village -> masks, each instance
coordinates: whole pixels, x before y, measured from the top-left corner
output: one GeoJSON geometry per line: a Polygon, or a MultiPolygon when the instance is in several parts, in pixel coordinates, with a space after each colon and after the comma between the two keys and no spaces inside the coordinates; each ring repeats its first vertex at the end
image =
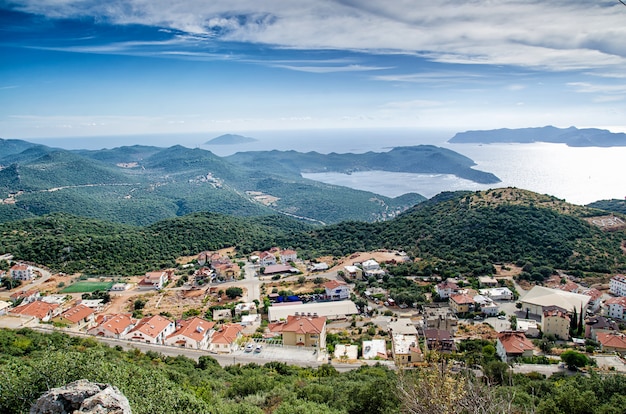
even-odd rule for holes
{"type": "Polygon", "coordinates": [[[193,350],[212,355],[226,355],[244,361],[248,358],[317,364],[323,363],[360,364],[380,363],[392,366],[413,367],[423,365],[431,353],[454,356],[464,341],[479,340],[493,343],[499,360],[512,364],[535,364],[535,370],[550,374],[563,369],[559,355],[567,349],[576,349],[589,355],[598,369],[625,371],[626,337],[623,333],[626,316],[626,275],[614,275],[609,282],[590,287],[563,273],[551,275],[542,286],[515,279],[522,270],[514,265],[498,265],[496,274],[470,280],[462,278],[408,277],[424,294],[425,302],[419,303],[392,295],[383,287],[390,267],[412,259],[399,250],[356,253],[344,258],[319,258],[314,261],[301,260],[295,250],[275,248],[241,258],[233,251],[201,252],[197,256],[179,258],[177,268],[149,272],[141,277],[86,277],[82,275],[52,274],[34,264],[16,262],[9,256],[2,257],[10,264],[8,272],[0,271],[4,286],[0,292],[0,327],[54,330],[163,348],[193,350]]]}

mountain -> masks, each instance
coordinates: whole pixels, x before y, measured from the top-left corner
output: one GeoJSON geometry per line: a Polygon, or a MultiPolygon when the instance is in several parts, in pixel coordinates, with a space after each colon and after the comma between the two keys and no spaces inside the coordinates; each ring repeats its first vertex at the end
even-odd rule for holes
{"type": "Polygon", "coordinates": [[[591,128],[581,129],[571,127],[564,129],[550,126],[536,128],[506,129],[469,131],[458,133],[447,142],[454,143],[481,143],[485,144],[496,143],[531,143],[535,142],[558,143],[563,143],[573,147],[587,147],[591,146],[600,147],[626,146],[626,134],[622,133],[613,133],[607,130],[591,128]]]}
{"type": "Polygon", "coordinates": [[[334,223],[346,220],[376,221],[390,218],[424,200],[423,196],[414,193],[395,198],[385,197],[369,192],[331,185],[305,179],[298,174],[281,169],[260,168],[256,165],[239,165],[200,148],[190,149],[179,145],[166,148],[146,146],[132,146],[103,150],[62,150],[15,140],[2,140],[0,147],[0,222],[52,213],[61,212],[128,224],[145,225],[170,217],[180,216],[199,211],[206,211],[239,216],[264,216],[280,213],[317,223],[334,223]],[[4,148],[12,155],[4,156],[4,148]]]}
{"type": "Polygon", "coordinates": [[[225,134],[214,138],[204,143],[204,145],[229,145],[242,144],[254,142],[258,141],[257,139],[234,134],[225,134]]]}
{"type": "Polygon", "coordinates": [[[429,173],[452,174],[478,183],[489,184],[500,182],[499,178],[490,173],[472,169],[476,164],[470,159],[460,154],[450,150],[430,145],[418,145],[420,146],[397,147],[383,153],[369,152],[362,154],[339,154],[335,153],[323,154],[315,152],[301,153],[294,151],[268,151],[242,152],[226,157],[227,160],[240,165],[254,165],[259,171],[279,171],[285,174],[291,174],[329,172],[350,173],[360,171],[381,171],[419,173],[429,173]]]}

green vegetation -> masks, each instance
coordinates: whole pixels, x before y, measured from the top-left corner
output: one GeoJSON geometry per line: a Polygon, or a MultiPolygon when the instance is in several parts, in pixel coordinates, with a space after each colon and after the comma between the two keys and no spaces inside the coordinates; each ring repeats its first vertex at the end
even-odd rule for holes
{"type": "MultiPolygon", "coordinates": [[[[468,342],[463,347],[477,353],[484,360],[486,376],[481,380],[462,372],[455,375],[444,361],[438,362],[436,356],[430,368],[395,372],[381,366],[366,366],[341,374],[329,365],[323,365],[318,368],[298,367],[279,362],[222,367],[209,355],[202,356],[196,361],[181,356],[169,357],[150,351],[145,354],[137,350],[123,351],[121,347],[109,348],[90,338],[71,337],[61,333],[43,334],[28,329],[12,330],[0,329],[0,375],[3,379],[0,390],[0,412],[10,414],[27,412],[31,404],[45,391],[81,379],[112,384],[120,389],[128,399],[134,414],[205,413],[258,413],[287,414],[305,412],[316,414],[396,414],[410,412],[427,414],[454,413],[543,413],[604,414],[622,412],[626,402],[626,377],[619,374],[603,376],[592,373],[588,376],[575,375],[571,376],[555,375],[547,380],[537,373],[510,375],[507,365],[492,359],[493,347],[490,343],[468,342]]],[[[342,339],[334,338],[336,344],[342,339]]]]}
{"type": "Polygon", "coordinates": [[[93,282],[79,281],[68,286],[63,289],[60,293],[82,293],[84,292],[89,293],[97,291],[106,291],[110,289],[114,282],[93,282]]]}

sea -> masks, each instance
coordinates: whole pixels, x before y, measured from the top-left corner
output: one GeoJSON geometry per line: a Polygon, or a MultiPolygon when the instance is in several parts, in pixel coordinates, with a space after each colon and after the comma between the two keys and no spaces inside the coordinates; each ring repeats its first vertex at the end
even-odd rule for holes
{"type": "Polygon", "coordinates": [[[486,185],[477,183],[448,174],[420,174],[377,171],[356,172],[351,174],[329,173],[303,174],[305,178],[371,192],[390,197],[395,197],[409,192],[418,193],[429,198],[443,191],[469,190],[473,191],[505,187],[515,187],[553,196],[575,204],[584,205],[598,200],[626,198],[626,147],[569,147],[564,144],[536,143],[524,144],[452,144],[447,142],[457,131],[413,129],[346,129],[324,130],[311,130],[223,132],[138,135],[131,136],[29,139],[29,141],[67,149],[99,149],[138,144],[165,147],[177,145],[208,150],[219,156],[227,156],[237,152],[272,150],[327,153],[346,153],[385,152],[394,147],[427,144],[450,149],[472,159],[476,164],[473,168],[495,174],[502,182],[486,185]],[[231,133],[254,138],[255,142],[233,145],[206,145],[207,141],[224,133],[231,133]]]}

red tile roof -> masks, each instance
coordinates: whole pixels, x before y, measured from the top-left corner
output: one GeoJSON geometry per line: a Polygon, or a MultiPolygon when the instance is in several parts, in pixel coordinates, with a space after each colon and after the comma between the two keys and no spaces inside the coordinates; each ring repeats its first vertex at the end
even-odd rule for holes
{"type": "Polygon", "coordinates": [[[21,305],[9,311],[11,313],[25,315],[29,316],[33,316],[39,319],[45,318],[48,314],[60,305],[54,304],[49,304],[45,302],[40,301],[36,301],[23,305],[21,305]]]}
{"type": "Polygon", "coordinates": [[[236,340],[240,332],[243,331],[243,326],[236,324],[227,324],[223,325],[221,329],[213,334],[212,343],[231,344],[236,340]]]}
{"type": "Polygon", "coordinates": [[[335,289],[340,286],[346,286],[348,285],[344,282],[339,281],[335,280],[331,280],[323,284],[324,287],[328,289],[335,289]]]}
{"type": "Polygon", "coordinates": [[[605,305],[617,304],[623,306],[621,307],[626,307],[626,297],[615,297],[613,298],[608,299],[605,301],[605,305]]]}
{"type": "Polygon", "coordinates": [[[504,331],[498,334],[498,339],[502,344],[508,355],[522,354],[526,351],[535,349],[531,341],[527,339],[523,332],[515,331],[504,331]]]}
{"type": "Polygon", "coordinates": [[[139,322],[129,333],[136,332],[140,332],[150,337],[155,338],[162,332],[163,332],[172,321],[163,317],[159,315],[154,316],[142,318],[139,322]]]}
{"type": "Polygon", "coordinates": [[[626,350],[626,336],[622,334],[618,333],[608,332],[609,333],[602,332],[598,332],[596,335],[598,340],[602,345],[603,347],[607,347],[626,350]]]}
{"type": "Polygon", "coordinates": [[[95,312],[94,310],[82,304],[73,307],[62,313],[62,317],[70,321],[70,322],[77,323],[84,319],[95,312]]]}
{"type": "Polygon", "coordinates": [[[168,336],[168,338],[174,336],[181,335],[191,339],[198,342],[202,341],[207,332],[208,332],[214,327],[215,323],[198,317],[195,317],[190,319],[178,321],[177,330],[176,328],[175,332],[168,336]]]}
{"type": "Polygon", "coordinates": [[[326,317],[309,317],[289,315],[286,322],[281,322],[269,325],[270,331],[273,332],[289,332],[309,334],[321,333],[323,331],[326,321],[326,317]]]}
{"type": "Polygon", "coordinates": [[[111,314],[109,315],[103,315],[97,318],[98,323],[98,327],[105,329],[111,332],[119,335],[125,331],[128,327],[128,326],[137,323],[136,319],[132,318],[131,314],[111,314]]]}
{"type": "Polygon", "coordinates": [[[26,298],[36,294],[39,292],[35,289],[31,289],[26,291],[24,290],[16,292],[11,295],[10,294],[10,299],[17,300],[21,298],[26,298]]]}
{"type": "Polygon", "coordinates": [[[571,320],[570,316],[565,312],[559,309],[558,310],[558,306],[553,308],[544,310],[543,314],[545,318],[546,317],[558,317],[563,318],[569,321],[571,320]]]}
{"type": "Polygon", "coordinates": [[[602,292],[597,289],[593,288],[589,289],[587,289],[582,292],[582,294],[586,295],[591,297],[593,301],[596,301],[597,300],[603,295],[602,292]]]}
{"type": "Polygon", "coordinates": [[[472,297],[466,294],[454,294],[450,296],[451,300],[458,304],[474,304],[475,302],[472,297]]]}

